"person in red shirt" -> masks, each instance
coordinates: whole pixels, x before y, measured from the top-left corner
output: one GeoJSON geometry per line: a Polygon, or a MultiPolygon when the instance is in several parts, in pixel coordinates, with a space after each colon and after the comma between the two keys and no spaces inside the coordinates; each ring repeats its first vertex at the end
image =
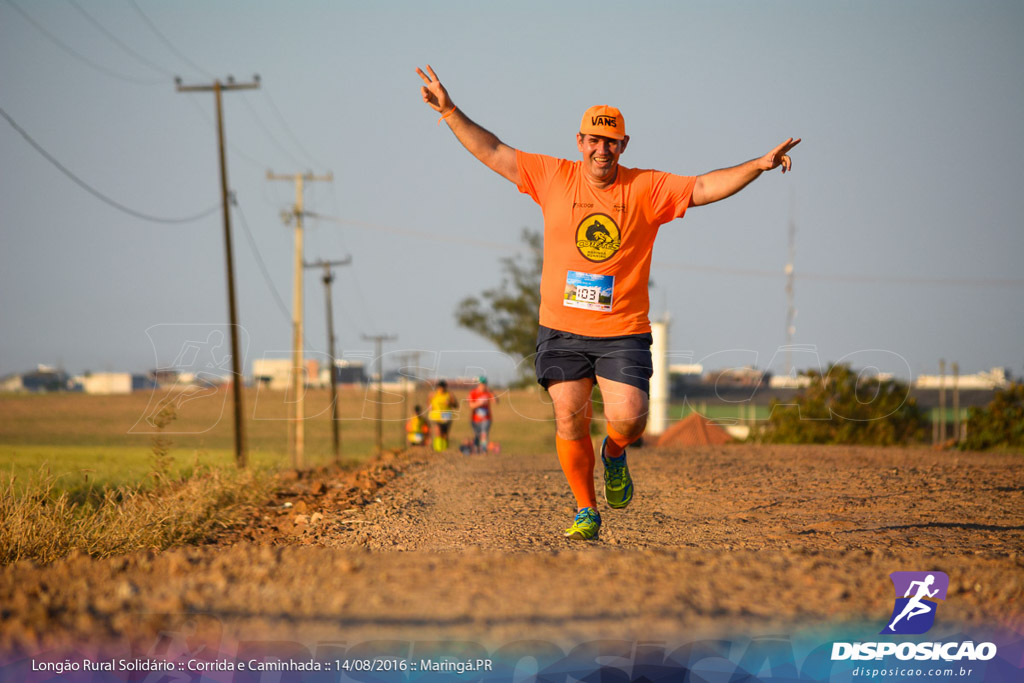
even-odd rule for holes
{"type": "Polygon", "coordinates": [[[475,452],[487,454],[489,441],[489,434],[493,418],[490,404],[497,402],[497,397],[488,389],[487,377],[479,377],[477,386],[469,393],[468,398],[471,417],[471,423],[474,433],[473,448],[475,452]]]}
{"type": "Polygon", "coordinates": [[[781,167],[783,174],[793,168],[789,151],[801,141],[791,137],[764,155],[738,165],[691,177],[618,165],[629,141],[621,111],[602,104],[586,110],[575,138],[582,160],[572,161],[518,151],[470,119],[454,102],[430,66],[415,70],[423,81],[422,100],[440,114],[460,143],[479,161],[510,181],[540,204],[545,218],[539,335],[535,363],[538,380],[549,392],[554,407],[556,452],[577,504],[577,515],[564,536],[576,539],[597,539],[602,521],[597,507],[593,476],[596,458],[590,437],[591,395],[595,381],[601,390],[608,433],[601,446],[606,501],[613,510],[626,507],[633,499],[633,483],[626,461],[626,448],[643,434],[647,418],[652,361],[647,285],[654,241],[660,225],[682,217],[689,208],[713,203],[739,192],[764,172],[781,167]]]}

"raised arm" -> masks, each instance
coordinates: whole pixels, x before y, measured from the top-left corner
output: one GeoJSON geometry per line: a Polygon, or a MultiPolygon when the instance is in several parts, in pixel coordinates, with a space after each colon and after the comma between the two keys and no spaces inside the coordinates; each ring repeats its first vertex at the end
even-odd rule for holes
{"type": "Polygon", "coordinates": [[[457,138],[470,153],[488,167],[517,185],[520,181],[515,149],[505,144],[496,136],[468,118],[453,102],[431,66],[427,64],[427,74],[417,67],[416,71],[426,84],[420,88],[424,102],[441,115],[457,138]]]}
{"type": "Polygon", "coordinates": [[[740,191],[764,172],[781,166],[784,174],[792,169],[792,161],[788,152],[799,143],[800,139],[789,138],[766,155],[733,167],[716,170],[697,177],[691,200],[691,206],[699,206],[715,202],[728,197],[740,191]]]}

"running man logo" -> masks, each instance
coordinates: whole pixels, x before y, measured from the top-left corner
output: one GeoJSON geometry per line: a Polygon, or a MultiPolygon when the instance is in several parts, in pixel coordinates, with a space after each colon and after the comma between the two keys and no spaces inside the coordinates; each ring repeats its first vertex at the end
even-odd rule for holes
{"type": "Polygon", "coordinates": [[[588,260],[596,263],[606,261],[616,254],[621,245],[621,236],[619,228],[613,219],[605,213],[587,215],[578,226],[576,233],[576,244],[581,255],[588,260]]]}
{"type": "Polygon", "coordinates": [[[909,635],[924,634],[933,626],[938,600],[945,600],[947,595],[949,579],[945,573],[937,571],[928,572],[894,572],[890,574],[896,594],[895,605],[888,624],[881,634],[898,634],[909,635]]]}

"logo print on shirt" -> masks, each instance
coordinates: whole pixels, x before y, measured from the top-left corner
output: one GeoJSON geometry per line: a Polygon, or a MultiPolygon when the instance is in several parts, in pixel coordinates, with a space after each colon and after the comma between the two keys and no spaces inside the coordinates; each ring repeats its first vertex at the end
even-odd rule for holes
{"type": "Polygon", "coordinates": [[[621,234],[618,226],[612,218],[605,213],[588,214],[580,223],[576,231],[576,245],[581,255],[589,261],[596,263],[606,261],[616,254],[621,245],[621,234]]]}

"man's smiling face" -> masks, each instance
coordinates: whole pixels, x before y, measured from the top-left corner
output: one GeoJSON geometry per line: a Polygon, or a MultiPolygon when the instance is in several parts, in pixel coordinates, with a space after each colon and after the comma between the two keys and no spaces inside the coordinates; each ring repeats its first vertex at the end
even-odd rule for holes
{"type": "Polygon", "coordinates": [[[619,157],[625,149],[630,137],[626,136],[621,140],[597,135],[578,133],[577,138],[578,148],[582,156],[585,175],[590,182],[599,187],[607,187],[615,181],[619,157]]]}

